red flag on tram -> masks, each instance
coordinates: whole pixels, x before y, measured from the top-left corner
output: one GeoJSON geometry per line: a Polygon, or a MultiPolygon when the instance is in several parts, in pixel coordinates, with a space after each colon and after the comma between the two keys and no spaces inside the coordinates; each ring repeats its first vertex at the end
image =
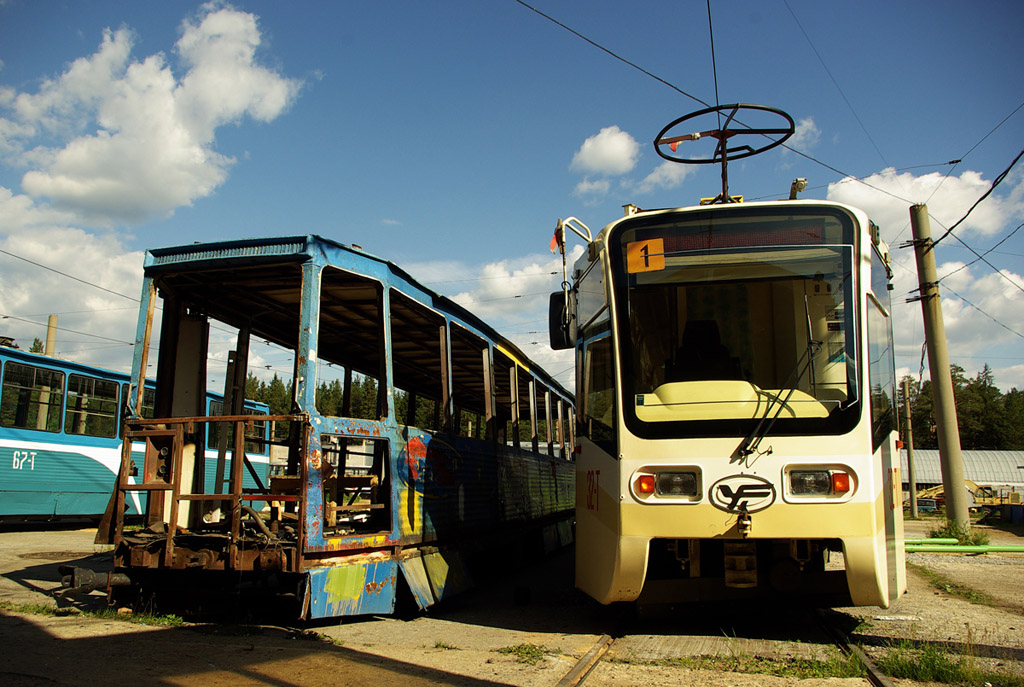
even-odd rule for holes
{"type": "Polygon", "coordinates": [[[561,223],[555,230],[553,237],[550,243],[550,249],[553,254],[558,250],[564,253],[564,244],[563,231],[561,223]]]}

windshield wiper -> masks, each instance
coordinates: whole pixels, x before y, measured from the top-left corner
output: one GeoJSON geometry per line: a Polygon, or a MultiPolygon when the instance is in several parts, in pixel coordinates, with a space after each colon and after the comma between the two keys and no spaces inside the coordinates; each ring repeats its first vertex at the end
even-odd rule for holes
{"type": "MultiPolygon", "coordinates": [[[[804,302],[807,325],[807,336],[808,344],[783,386],[788,389],[783,399],[780,394],[768,394],[770,399],[759,422],[741,443],[737,450],[738,454],[744,458],[756,453],[761,441],[768,434],[786,406],[806,372],[811,369],[814,358],[821,349],[823,342],[814,340],[812,336],[812,329],[809,311],[808,299],[805,294],[804,302]],[[769,421],[768,417],[777,403],[779,407],[769,421]]],[[[769,447],[768,453],[772,452],[769,447]]]]}

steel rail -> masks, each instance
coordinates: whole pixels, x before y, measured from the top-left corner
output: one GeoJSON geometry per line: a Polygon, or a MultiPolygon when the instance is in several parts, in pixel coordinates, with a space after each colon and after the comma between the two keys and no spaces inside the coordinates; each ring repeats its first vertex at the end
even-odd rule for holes
{"type": "Polygon", "coordinates": [[[851,643],[846,633],[829,620],[824,612],[818,608],[817,613],[820,625],[833,639],[838,648],[845,653],[856,657],[862,664],[866,671],[868,681],[875,687],[896,687],[894,683],[886,676],[862,649],[851,643]]]}
{"type": "Polygon", "coordinates": [[[613,641],[609,635],[605,634],[601,636],[592,648],[556,683],[555,687],[577,687],[584,682],[598,662],[604,655],[610,647],[613,641]]]}

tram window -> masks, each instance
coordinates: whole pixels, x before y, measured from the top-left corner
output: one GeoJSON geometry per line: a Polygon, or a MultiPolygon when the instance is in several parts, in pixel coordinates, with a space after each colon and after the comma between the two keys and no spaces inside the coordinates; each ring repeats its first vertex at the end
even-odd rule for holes
{"type": "Polygon", "coordinates": [[[471,410],[457,408],[458,420],[458,435],[464,437],[478,439],[483,438],[485,420],[482,415],[471,410]]]}
{"type": "MultiPolygon", "coordinates": [[[[267,452],[263,444],[266,434],[266,420],[254,419],[266,413],[246,408],[242,414],[255,416],[253,420],[246,423],[242,432],[246,438],[244,449],[247,453],[253,454],[267,452]]],[[[230,429],[230,424],[223,422],[210,422],[208,432],[208,447],[214,449],[218,448],[220,435],[226,426],[230,429]]],[[[209,400],[209,415],[215,417],[224,415],[224,401],[209,400]]]]}
{"type": "Polygon", "coordinates": [[[316,407],[321,414],[379,420],[385,409],[386,394],[378,393],[385,373],[382,355],[384,348],[383,289],[378,281],[329,266],[322,272],[319,326],[316,407]],[[348,391],[349,406],[345,408],[343,393],[348,391]]]}
{"type": "Polygon", "coordinates": [[[484,438],[486,434],[486,419],[487,411],[485,373],[483,357],[487,350],[487,344],[483,339],[460,326],[453,324],[450,328],[451,349],[450,353],[451,369],[453,383],[452,396],[458,411],[457,431],[460,436],[474,438],[484,438]]]}
{"type": "MultiPolygon", "coordinates": [[[[155,417],[155,389],[148,386],[144,388],[143,397],[143,401],[141,411],[141,417],[146,418],[151,418],[155,417]]],[[[129,395],[129,384],[121,384],[122,407],[130,402],[129,395]]]]}
{"type": "Polygon", "coordinates": [[[446,418],[440,417],[444,410],[441,400],[444,396],[445,379],[442,357],[447,347],[445,321],[443,317],[398,291],[390,290],[390,321],[393,379],[398,391],[395,398],[395,417],[399,423],[409,424],[430,431],[437,431],[445,422],[446,418]]]}
{"type": "Polygon", "coordinates": [[[585,353],[583,412],[585,424],[581,431],[597,444],[609,450],[615,439],[614,402],[614,374],[612,362],[611,337],[606,335],[587,342],[585,353]]]}
{"type": "Polygon", "coordinates": [[[2,391],[0,391],[0,422],[2,426],[53,432],[59,432],[61,428],[61,414],[64,398],[63,392],[64,374],[60,371],[8,362],[3,369],[2,391]]]}
{"type": "MultiPolygon", "coordinates": [[[[144,387],[143,400],[141,411],[141,417],[146,418],[151,418],[155,417],[155,390],[151,387],[144,387]]],[[[120,412],[118,420],[118,436],[123,438],[124,423],[124,414],[127,412],[130,401],[128,384],[121,384],[121,397],[120,412]]]]}
{"type": "Polygon", "coordinates": [[[896,428],[896,380],[894,367],[891,322],[889,311],[888,275],[885,266],[875,251],[872,262],[872,291],[869,295],[867,309],[868,356],[869,362],[868,368],[873,435],[873,448],[877,449],[896,428]]]}
{"type": "Polygon", "coordinates": [[[321,438],[321,447],[324,459],[323,485],[324,489],[324,534],[329,535],[345,535],[386,530],[390,522],[389,510],[391,501],[388,483],[388,442],[384,440],[348,437],[324,434],[321,438]]]}
{"type": "Polygon", "coordinates": [[[537,382],[536,389],[537,430],[538,450],[542,453],[553,454],[551,427],[549,420],[552,416],[549,408],[553,397],[549,389],[537,382]]]}
{"type": "Polygon", "coordinates": [[[118,382],[77,374],[69,374],[65,422],[65,434],[105,437],[113,437],[117,434],[118,382]]]}
{"type": "Polygon", "coordinates": [[[498,442],[512,446],[518,446],[518,423],[519,415],[516,408],[518,395],[513,392],[512,385],[516,379],[514,374],[515,364],[508,356],[495,348],[494,353],[495,413],[497,436],[498,442]]]}
{"type": "Polygon", "coordinates": [[[399,423],[432,432],[438,431],[440,427],[439,404],[433,399],[425,398],[401,389],[397,389],[394,396],[395,414],[399,423]]]}
{"type": "Polygon", "coordinates": [[[533,443],[536,435],[535,428],[535,418],[530,410],[533,406],[531,401],[532,375],[523,368],[516,366],[518,396],[517,405],[519,421],[518,428],[520,445],[534,450],[533,443]]]}

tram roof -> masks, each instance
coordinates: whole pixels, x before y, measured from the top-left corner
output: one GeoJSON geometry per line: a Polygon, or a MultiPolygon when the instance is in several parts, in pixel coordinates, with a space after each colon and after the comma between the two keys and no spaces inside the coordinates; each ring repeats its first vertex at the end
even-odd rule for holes
{"type": "MultiPolygon", "coordinates": [[[[372,254],[357,246],[345,244],[317,235],[311,235],[240,239],[151,249],[147,251],[145,262],[145,276],[158,278],[162,274],[182,274],[187,265],[187,271],[216,273],[226,269],[267,267],[271,272],[260,271],[259,278],[271,283],[278,280],[276,288],[288,277],[293,277],[300,264],[313,260],[374,279],[383,269],[389,273],[388,285],[407,294],[415,292],[434,309],[450,316],[455,321],[477,331],[482,336],[497,344],[520,364],[543,377],[547,385],[572,399],[572,394],[518,347],[479,317],[457,302],[425,286],[397,264],[372,254]]],[[[259,286],[258,279],[244,283],[238,290],[254,296],[259,286]]],[[[211,307],[211,313],[227,313],[221,291],[210,302],[217,301],[221,308],[211,307]]],[[[282,318],[288,318],[281,307],[270,307],[265,312],[276,311],[278,325],[283,329],[282,318]]],[[[235,320],[244,321],[253,317],[251,312],[234,311],[235,320]]],[[[257,333],[262,337],[272,339],[271,327],[257,333]]],[[[262,305],[274,305],[267,298],[262,305]]],[[[294,294],[290,300],[299,298],[294,294]]]]}

